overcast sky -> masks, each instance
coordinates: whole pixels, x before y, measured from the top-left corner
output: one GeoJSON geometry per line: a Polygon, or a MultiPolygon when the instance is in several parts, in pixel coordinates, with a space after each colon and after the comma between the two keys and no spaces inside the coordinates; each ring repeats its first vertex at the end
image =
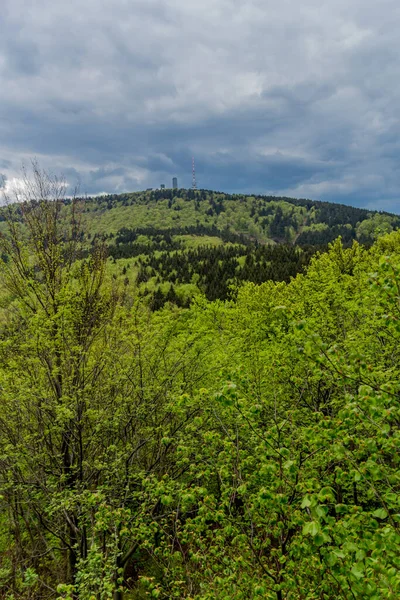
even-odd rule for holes
{"type": "Polygon", "coordinates": [[[169,183],[177,175],[181,187],[191,186],[191,157],[195,155],[199,187],[230,192],[252,192],[327,200],[400,213],[400,2],[394,0],[101,0],[2,0],[0,24],[0,170],[11,182],[24,162],[35,156],[46,169],[64,173],[71,186],[79,180],[82,193],[133,191],[169,183]]]}

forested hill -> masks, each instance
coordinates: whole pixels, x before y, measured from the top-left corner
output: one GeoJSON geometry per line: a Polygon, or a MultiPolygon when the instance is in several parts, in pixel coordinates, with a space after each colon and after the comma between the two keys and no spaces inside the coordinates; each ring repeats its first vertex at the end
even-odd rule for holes
{"type": "MultiPolygon", "coordinates": [[[[315,252],[327,250],[328,244],[340,236],[344,247],[350,246],[354,240],[369,247],[381,234],[388,233],[400,227],[400,216],[332,203],[280,197],[233,195],[203,190],[168,189],[95,197],[85,197],[80,204],[87,252],[101,239],[106,242],[110,268],[115,278],[120,278],[146,300],[153,310],[158,310],[168,302],[186,308],[199,293],[210,300],[231,298],[243,282],[263,283],[267,281],[288,282],[299,273],[304,273],[315,252]]],[[[72,200],[65,199],[64,204],[64,217],[68,220],[72,200]]],[[[0,214],[0,226],[5,226],[6,212],[0,214]]]]}
{"type": "Polygon", "coordinates": [[[294,244],[326,244],[341,236],[345,245],[355,238],[362,243],[371,243],[379,234],[388,232],[400,226],[400,217],[392,214],[370,211],[340,204],[282,197],[233,195],[203,190],[174,190],[170,189],[90,198],[86,198],[86,214],[92,233],[114,235],[124,228],[153,228],[159,230],[170,230],[173,235],[191,234],[221,236],[221,232],[234,234],[246,239],[261,242],[286,242],[294,244]]]}
{"type": "MultiPolygon", "coordinates": [[[[396,600],[400,598],[400,289],[400,230],[380,237],[368,249],[357,243],[345,249],[339,239],[312,261],[304,274],[287,282],[243,283],[232,302],[209,302],[203,296],[182,311],[169,301],[160,310],[150,311],[146,301],[136,295],[136,283],[125,286],[116,273],[123,264],[129,280],[133,260],[108,257],[100,241],[89,255],[86,235],[71,209],[69,221],[61,219],[64,203],[42,200],[40,184],[35,201],[21,207],[22,227],[11,218],[0,240],[0,600],[396,600]]],[[[248,262],[256,261],[259,248],[227,242],[219,248],[249,248],[248,262]]],[[[197,264],[210,270],[223,266],[224,260],[212,263],[207,254],[197,264]]],[[[180,249],[168,253],[164,263],[189,251],[180,249]]],[[[299,247],[276,244],[271,249],[295,249],[299,247]]],[[[157,260],[156,250],[145,259],[157,260]]]]}
{"type": "Polygon", "coordinates": [[[376,237],[399,227],[400,217],[386,213],[379,213],[338,204],[272,197],[231,195],[203,190],[160,190],[84,199],[84,218],[89,244],[95,245],[99,237],[106,240],[115,277],[123,277],[126,285],[131,284],[146,298],[154,311],[169,302],[186,307],[199,292],[209,300],[229,298],[238,284],[247,281],[259,284],[269,280],[287,282],[305,268],[317,250],[327,250],[327,244],[340,236],[344,245],[349,246],[354,239],[369,246],[376,237]]]}

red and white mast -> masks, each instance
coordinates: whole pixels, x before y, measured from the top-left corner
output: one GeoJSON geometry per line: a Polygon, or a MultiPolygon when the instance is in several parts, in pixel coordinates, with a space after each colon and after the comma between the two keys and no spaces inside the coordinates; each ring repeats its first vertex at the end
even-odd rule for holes
{"type": "Polygon", "coordinates": [[[193,190],[197,190],[196,176],[195,171],[195,160],[193,156],[192,158],[192,188],[193,190]]]}

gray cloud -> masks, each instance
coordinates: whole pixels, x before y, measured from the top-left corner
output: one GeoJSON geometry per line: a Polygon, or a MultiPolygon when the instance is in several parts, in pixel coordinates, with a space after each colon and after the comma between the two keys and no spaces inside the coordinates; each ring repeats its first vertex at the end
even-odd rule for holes
{"type": "Polygon", "coordinates": [[[195,155],[200,186],[228,191],[281,194],[343,202],[399,212],[400,102],[400,43],[398,36],[400,9],[396,0],[352,0],[303,1],[235,0],[120,0],[56,3],[46,0],[28,4],[23,0],[5,0],[0,32],[0,168],[11,178],[16,176],[20,163],[34,156],[48,169],[62,171],[73,185],[79,178],[82,192],[93,193],[134,190],[170,182],[176,174],[182,186],[190,186],[191,155],[195,155]]]}

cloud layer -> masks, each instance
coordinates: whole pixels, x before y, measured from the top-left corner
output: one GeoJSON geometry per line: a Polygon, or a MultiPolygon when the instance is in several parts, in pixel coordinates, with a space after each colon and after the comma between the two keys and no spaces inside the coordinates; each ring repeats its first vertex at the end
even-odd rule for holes
{"type": "Polygon", "coordinates": [[[13,179],[24,161],[35,156],[44,167],[64,173],[72,186],[79,180],[83,193],[131,191],[166,184],[176,175],[184,188],[190,186],[191,156],[195,156],[200,187],[225,191],[281,194],[350,203],[354,205],[400,212],[400,59],[400,6],[396,0],[310,0],[296,1],[246,0],[90,0],[61,3],[50,0],[4,0],[0,30],[0,172],[13,179]]]}

